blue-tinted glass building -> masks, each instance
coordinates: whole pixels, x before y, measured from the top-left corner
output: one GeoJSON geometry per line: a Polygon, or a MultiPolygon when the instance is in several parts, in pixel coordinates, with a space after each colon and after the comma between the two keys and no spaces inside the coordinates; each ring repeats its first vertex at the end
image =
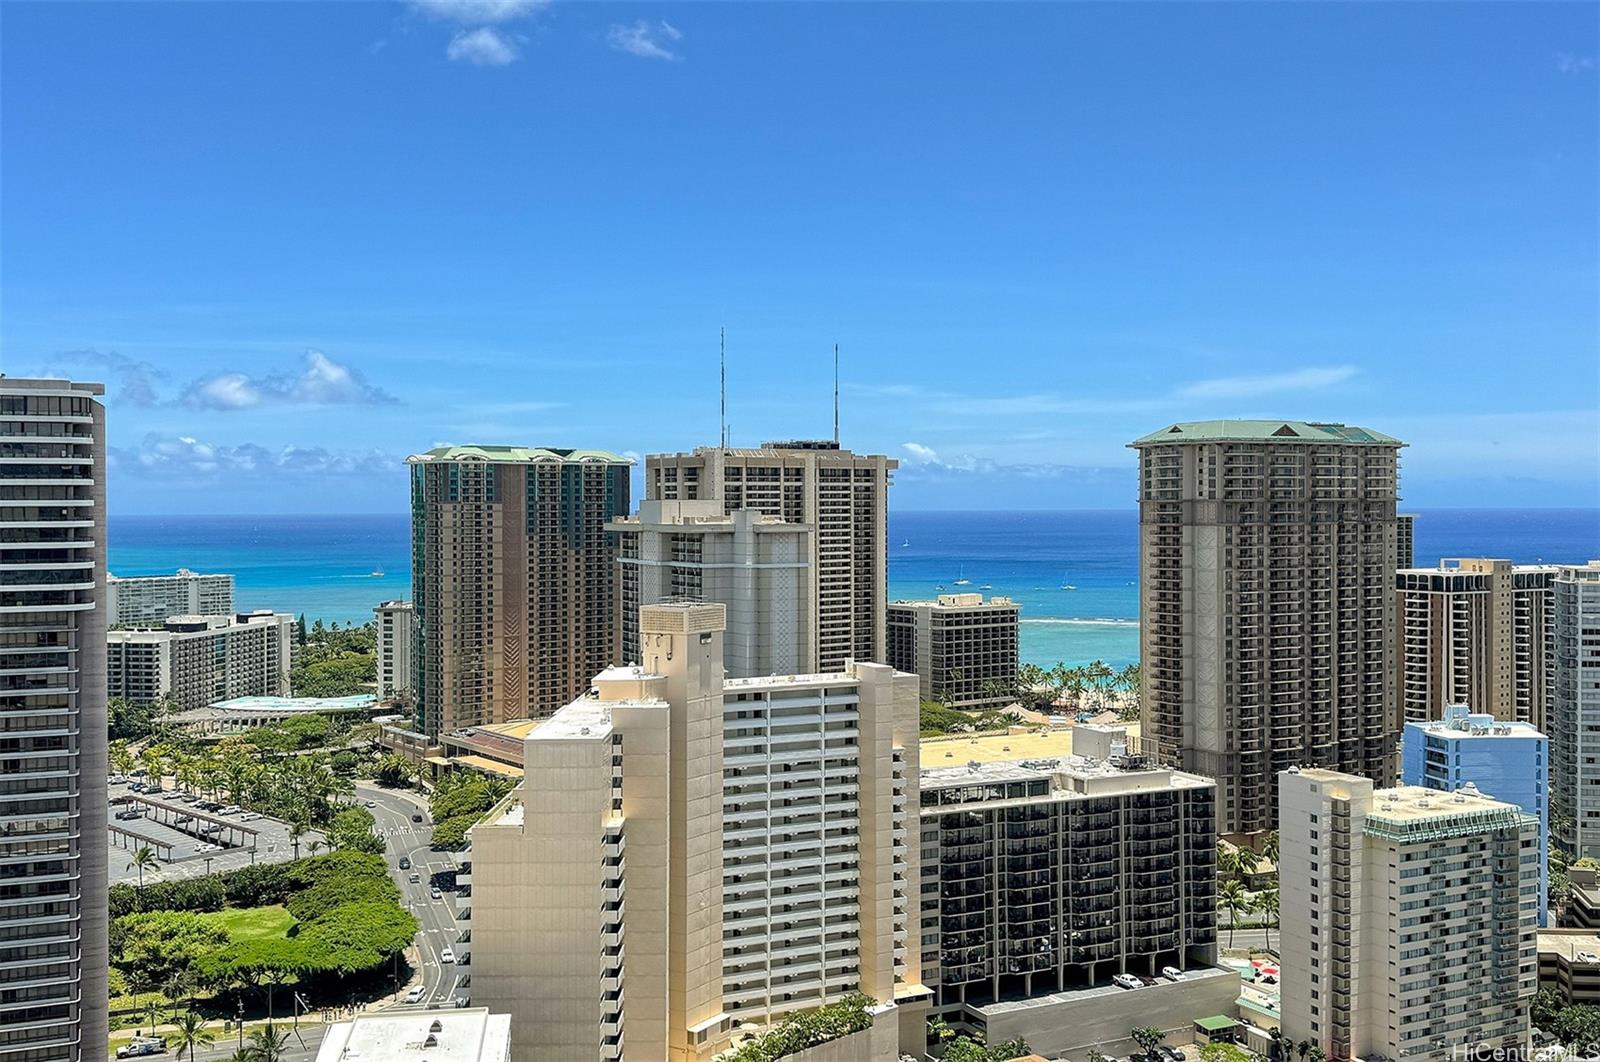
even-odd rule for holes
{"type": "Polygon", "coordinates": [[[1402,783],[1451,792],[1471,783],[1481,792],[1503,802],[1512,803],[1539,819],[1541,874],[1539,925],[1545,926],[1548,901],[1549,772],[1549,740],[1529,723],[1501,721],[1488,714],[1473,714],[1466,705],[1446,706],[1441,720],[1407,723],[1402,736],[1402,783]]]}

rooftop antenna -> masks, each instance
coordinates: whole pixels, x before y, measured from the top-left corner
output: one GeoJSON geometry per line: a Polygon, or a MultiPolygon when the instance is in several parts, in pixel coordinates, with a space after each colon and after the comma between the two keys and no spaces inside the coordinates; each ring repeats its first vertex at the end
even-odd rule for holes
{"type": "Polygon", "coordinates": [[[834,343],[834,383],[833,406],[833,441],[836,447],[839,443],[839,345],[834,343]]]}
{"type": "Polygon", "coordinates": [[[725,346],[725,326],[720,329],[719,369],[720,373],[720,411],[721,433],[721,447],[725,449],[728,445],[728,431],[726,417],[726,369],[725,346]]]}

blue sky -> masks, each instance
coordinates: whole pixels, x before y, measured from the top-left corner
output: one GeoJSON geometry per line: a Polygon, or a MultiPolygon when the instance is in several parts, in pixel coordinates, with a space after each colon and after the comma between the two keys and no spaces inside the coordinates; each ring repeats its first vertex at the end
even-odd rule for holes
{"type": "Polygon", "coordinates": [[[1600,505],[1597,231],[1600,10],[1593,5],[625,5],[435,0],[425,3],[4,3],[0,28],[0,370],[108,380],[115,512],[401,511],[407,502],[402,456],[440,442],[509,442],[653,452],[717,440],[717,329],[727,326],[729,422],[735,443],[831,432],[831,348],[842,345],[844,443],[901,457],[895,503],[910,509],[1127,507],[1134,499],[1130,439],[1176,420],[1251,415],[1356,421],[1406,439],[1402,490],[1413,507],[1600,505]]]}

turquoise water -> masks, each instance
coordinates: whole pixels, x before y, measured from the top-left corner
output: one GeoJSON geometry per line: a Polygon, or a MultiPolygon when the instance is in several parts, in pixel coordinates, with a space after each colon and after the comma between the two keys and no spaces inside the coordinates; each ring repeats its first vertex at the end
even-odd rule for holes
{"type": "MultiPolygon", "coordinates": [[[[897,512],[890,519],[890,590],[893,597],[908,598],[961,590],[1010,595],[1023,603],[1021,657],[1036,664],[1083,663],[1099,658],[1117,667],[1138,658],[1137,517],[1133,511],[1065,511],[1061,512],[897,512]]],[[[161,574],[180,567],[235,574],[238,608],[273,608],[341,622],[366,622],[375,603],[409,596],[409,519],[399,515],[112,517],[109,537],[110,569],[118,575],[161,574]]],[[[1600,555],[1600,510],[1433,510],[1420,513],[1416,530],[1418,564],[1431,565],[1442,556],[1500,556],[1519,561],[1580,562],[1600,555]]]]}

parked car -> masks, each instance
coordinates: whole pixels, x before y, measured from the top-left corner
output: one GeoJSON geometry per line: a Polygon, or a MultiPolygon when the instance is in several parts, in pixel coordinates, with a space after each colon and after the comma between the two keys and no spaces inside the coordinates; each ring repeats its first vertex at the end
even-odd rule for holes
{"type": "Polygon", "coordinates": [[[247,812],[240,816],[241,821],[255,821],[263,817],[260,813],[254,812],[247,812]]]}
{"type": "Polygon", "coordinates": [[[158,1037],[139,1037],[117,1049],[116,1058],[123,1058],[140,1057],[165,1053],[168,1048],[165,1039],[158,1037]]]}
{"type": "Polygon", "coordinates": [[[470,1005],[467,997],[463,996],[457,996],[454,1001],[454,1006],[457,1008],[464,1008],[470,1005]]]}
{"type": "Polygon", "coordinates": [[[193,817],[189,815],[179,815],[174,821],[174,825],[184,825],[193,822],[193,817]]]}
{"type": "Polygon", "coordinates": [[[108,777],[108,784],[123,784],[127,782],[127,776],[120,774],[113,774],[108,777]]]}
{"type": "Polygon", "coordinates": [[[225,815],[232,815],[242,811],[239,806],[231,804],[226,804],[218,808],[218,814],[225,815]]]}
{"type": "Polygon", "coordinates": [[[1156,1051],[1165,1062],[1185,1062],[1185,1056],[1182,1050],[1172,1045],[1163,1043],[1157,1045],[1156,1051]]]}
{"type": "Polygon", "coordinates": [[[1117,974],[1112,979],[1112,983],[1119,988],[1128,989],[1136,989],[1142,987],[1143,984],[1138,977],[1130,974],[1117,974]]]}
{"type": "Polygon", "coordinates": [[[413,1004],[421,1002],[426,994],[426,989],[422,986],[415,986],[408,991],[405,997],[405,1002],[409,1004],[413,1004]]]}
{"type": "Polygon", "coordinates": [[[1143,986],[1147,987],[1156,985],[1158,983],[1156,978],[1151,977],[1144,975],[1135,975],[1143,986]]]}
{"type": "Polygon", "coordinates": [[[455,956],[451,948],[445,947],[440,954],[440,962],[444,964],[454,964],[455,960],[455,956]]]}
{"type": "Polygon", "coordinates": [[[142,793],[146,791],[146,785],[142,782],[134,782],[129,785],[129,789],[134,792],[142,793]]]}
{"type": "Polygon", "coordinates": [[[1169,965],[1162,968],[1161,973],[1162,977],[1175,982],[1183,980],[1183,973],[1175,967],[1169,965]]]}

